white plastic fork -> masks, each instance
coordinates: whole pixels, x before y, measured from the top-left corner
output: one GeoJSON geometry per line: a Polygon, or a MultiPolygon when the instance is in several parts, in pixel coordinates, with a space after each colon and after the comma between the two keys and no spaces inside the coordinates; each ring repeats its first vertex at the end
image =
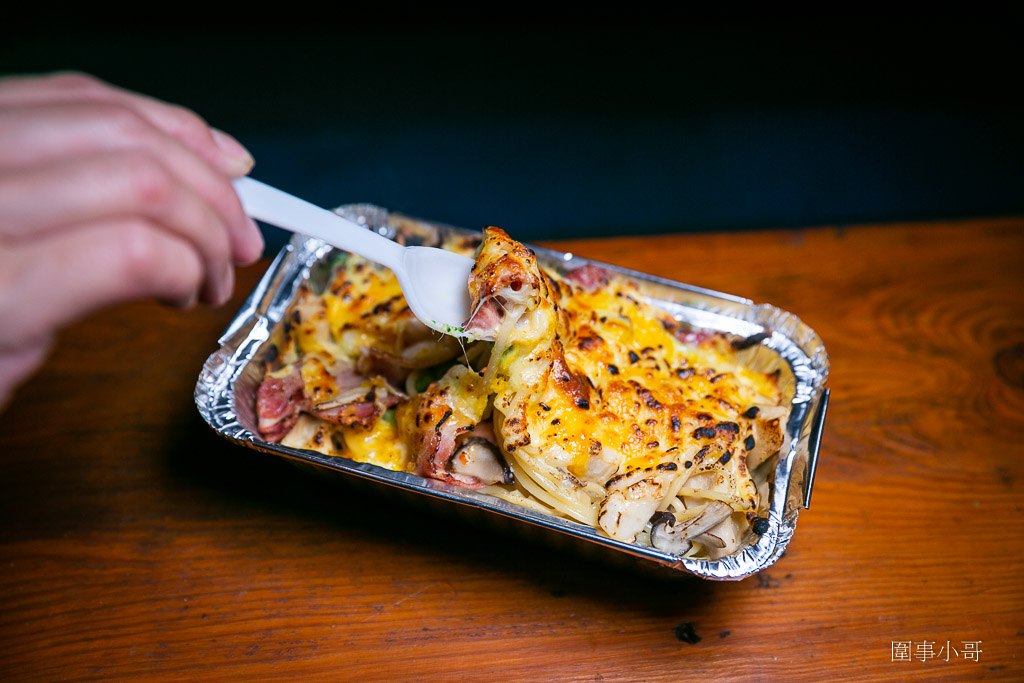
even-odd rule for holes
{"type": "Polygon", "coordinates": [[[473,259],[443,249],[427,247],[405,247],[336,214],[252,178],[243,177],[232,181],[245,211],[250,217],[292,232],[310,236],[388,267],[396,276],[404,296],[413,314],[426,325],[445,334],[467,338],[463,327],[470,314],[468,283],[473,259]]]}

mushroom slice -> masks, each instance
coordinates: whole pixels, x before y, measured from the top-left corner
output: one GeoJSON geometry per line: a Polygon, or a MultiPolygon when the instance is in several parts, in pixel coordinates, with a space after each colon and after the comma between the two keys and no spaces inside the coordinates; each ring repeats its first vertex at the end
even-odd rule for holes
{"type": "Polygon", "coordinates": [[[720,537],[709,532],[708,532],[696,537],[692,540],[701,543],[710,548],[720,549],[726,547],[725,541],[720,537]]]}
{"type": "Polygon", "coordinates": [[[650,534],[652,545],[656,548],[675,555],[681,555],[690,550],[693,540],[698,540],[714,547],[724,547],[725,543],[707,532],[729,517],[733,511],[731,506],[721,501],[711,501],[698,515],[682,523],[676,522],[674,515],[668,512],[660,512],[651,519],[652,526],[650,534]],[[716,540],[723,545],[718,546],[716,540]]]}
{"type": "Polygon", "coordinates": [[[673,480],[678,477],[678,468],[674,462],[668,462],[649,468],[638,468],[612,478],[606,485],[608,495],[601,504],[598,520],[600,527],[615,540],[631,543],[644,528],[659,504],[665,497],[673,480]]]}
{"type": "Polygon", "coordinates": [[[449,460],[446,469],[453,474],[481,482],[481,485],[488,485],[497,483],[512,484],[514,480],[512,472],[494,444],[483,438],[477,437],[471,437],[466,439],[449,460]]]}

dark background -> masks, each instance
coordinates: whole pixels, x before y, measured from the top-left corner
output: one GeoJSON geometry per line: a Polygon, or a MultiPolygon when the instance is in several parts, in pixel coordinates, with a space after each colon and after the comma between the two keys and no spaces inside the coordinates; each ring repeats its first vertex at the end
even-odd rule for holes
{"type": "Polygon", "coordinates": [[[88,22],[49,12],[15,21],[0,45],[0,72],[12,73],[71,68],[90,72],[111,82],[190,107],[243,142],[258,159],[253,176],[326,206],[367,201],[410,214],[473,228],[496,223],[520,239],[679,231],[751,229],[1009,214],[1024,212],[1024,126],[1021,12],[1008,2],[970,11],[840,11],[814,14],[748,11],[660,14],[520,15],[494,4],[495,20],[384,3],[370,9],[282,11],[277,23],[234,23],[224,16],[193,24],[172,16],[144,27],[88,22]]]}

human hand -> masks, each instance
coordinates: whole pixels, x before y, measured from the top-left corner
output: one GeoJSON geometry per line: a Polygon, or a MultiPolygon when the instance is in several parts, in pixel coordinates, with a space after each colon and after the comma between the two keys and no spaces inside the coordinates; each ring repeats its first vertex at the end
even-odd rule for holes
{"type": "Polygon", "coordinates": [[[256,224],[245,215],[229,180],[248,173],[254,161],[241,145],[188,110],[117,88],[80,73],[0,78],[0,408],[16,386],[41,364],[58,329],[94,310],[121,301],[152,297],[185,308],[199,301],[216,305],[228,300],[234,285],[233,267],[258,260],[264,244],[256,224]]]}

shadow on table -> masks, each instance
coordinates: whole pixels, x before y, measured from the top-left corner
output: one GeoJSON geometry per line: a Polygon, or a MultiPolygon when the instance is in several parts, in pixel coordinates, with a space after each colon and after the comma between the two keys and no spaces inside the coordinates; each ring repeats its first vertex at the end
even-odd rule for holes
{"type": "Polygon", "coordinates": [[[632,610],[642,609],[662,618],[700,611],[724,584],[702,580],[682,572],[676,572],[567,536],[463,506],[424,498],[423,505],[413,500],[421,496],[327,470],[297,465],[278,457],[234,445],[221,439],[197,415],[177,441],[166,448],[167,486],[190,489],[189,505],[179,513],[192,516],[205,506],[212,515],[230,515],[252,520],[265,517],[297,521],[306,530],[321,528],[326,535],[340,534],[377,545],[385,533],[396,547],[408,547],[411,555],[434,555],[443,562],[466,565],[468,573],[503,573],[532,584],[556,597],[581,595],[632,610]],[[202,491],[204,505],[196,507],[197,489],[202,491]]]}

